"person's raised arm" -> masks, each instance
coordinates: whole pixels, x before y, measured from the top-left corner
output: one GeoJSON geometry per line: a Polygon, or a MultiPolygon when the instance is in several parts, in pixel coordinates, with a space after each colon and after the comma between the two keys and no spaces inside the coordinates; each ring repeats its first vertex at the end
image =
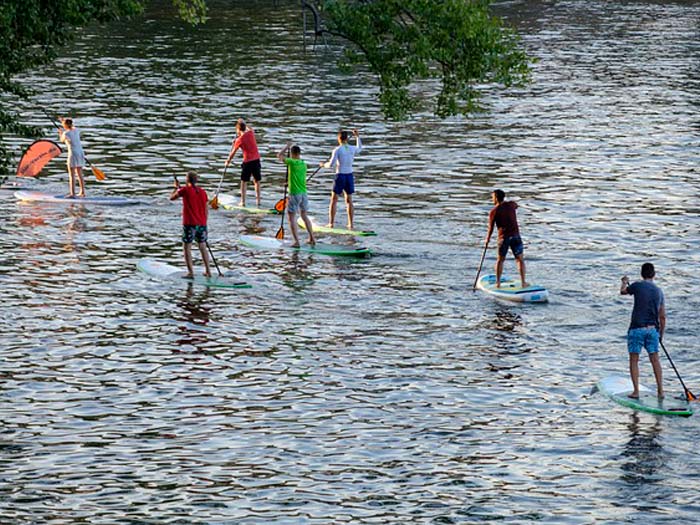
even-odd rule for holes
{"type": "Polygon", "coordinates": [[[284,163],[287,156],[288,156],[290,148],[291,148],[291,144],[292,143],[288,142],[287,143],[277,154],[277,158],[280,162],[284,163]]]}
{"type": "Polygon", "coordinates": [[[626,275],[621,278],[621,281],[620,294],[623,295],[629,294],[629,279],[626,275]]]}
{"type": "Polygon", "coordinates": [[[175,176],[174,179],[173,185],[174,187],[172,193],[171,191],[170,200],[174,200],[178,199],[180,196],[179,192],[180,186],[179,182],[175,176]]]}
{"type": "Polygon", "coordinates": [[[362,144],[359,133],[357,129],[353,129],[353,134],[356,140],[356,152],[358,152],[362,150],[362,144]]]}

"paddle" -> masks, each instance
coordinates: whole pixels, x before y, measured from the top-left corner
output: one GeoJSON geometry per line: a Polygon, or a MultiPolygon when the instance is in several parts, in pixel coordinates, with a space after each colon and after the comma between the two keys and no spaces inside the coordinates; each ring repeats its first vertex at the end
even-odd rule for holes
{"type": "Polygon", "coordinates": [[[219,208],[218,197],[220,190],[222,184],[228,168],[228,164],[226,164],[215,194],[215,196],[210,200],[209,205],[210,205],[212,209],[217,209],[219,208]]]}
{"type": "Polygon", "coordinates": [[[493,231],[493,227],[492,227],[486,240],[479,265],[476,277],[473,286],[473,290],[476,290],[476,286],[480,275],[487,250],[490,239],[493,231]]]}
{"type": "Polygon", "coordinates": [[[306,181],[307,183],[319,172],[322,167],[323,166],[319,166],[309,177],[307,177],[306,181]]]}
{"type": "MultiPolygon", "coordinates": [[[[98,181],[102,181],[106,179],[104,172],[92,164],[85,155],[85,160],[88,164],[92,170],[93,174],[98,181]]],[[[45,109],[41,108],[42,112],[46,115],[48,119],[50,119],[55,127],[60,131],[61,129],[57,122],[53,117],[48,114],[45,109]]]]}
{"type": "Polygon", "coordinates": [[[286,206],[288,181],[288,174],[289,170],[287,167],[287,179],[285,180],[284,195],[283,199],[276,204],[275,207],[282,215],[280,227],[275,236],[276,239],[280,240],[284,240],[284,219],[285,215],[284,210],[286,206]],[[282,210],[279,210],[276,206],[282,202],[282,210]]]}
{"type": "Polygon", "coordinates": [[[671,365],[683,388],[686,396],[687,401],[698,401],[698,399],[686,386],[677,369],[665,347],[663,343],[659,341],[662,348],[671,365]]]}
{"type": "Polygon", "coordinates": [[[210,255],[220,277],[223,276],[223,275],[214,256],[208,241],[205,241],[207,247],[210,255]]]}

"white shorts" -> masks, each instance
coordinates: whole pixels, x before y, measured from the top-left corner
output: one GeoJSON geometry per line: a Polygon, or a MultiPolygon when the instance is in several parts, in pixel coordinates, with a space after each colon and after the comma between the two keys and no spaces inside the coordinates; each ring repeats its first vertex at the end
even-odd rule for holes
{"type": "Polygon", "coordinates": [[[308,197],[306,193],[301,194],[289,195],[288,208],[288,213],[297,213],[300,211],[308,212],[309,208],[308,197]]]}

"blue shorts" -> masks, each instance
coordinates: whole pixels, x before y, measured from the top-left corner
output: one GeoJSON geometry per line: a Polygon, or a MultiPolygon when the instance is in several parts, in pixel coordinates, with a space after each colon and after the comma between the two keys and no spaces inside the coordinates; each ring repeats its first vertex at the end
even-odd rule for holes
{"type": "Polygon", "coordinates": [[[500,257],[506,257],[509,247],[515,257],[516,257],[522,254],[524,250],[524,247],[520,236],[505,237],[498,245],[498,253],[500,257]]]}
{"type": "Polygon", "coordinates": [[[344,192],[349,195],[354,194],[354,177],[352,173],[348,174],[343,174],[339,173],[335,175],[335,180],[332,192],[340,196],[344,192]]]}
{"type": "Polygon", "coordinates": [[[627,337],[628,343],[628,352],[631,354],[640,354],[643,346],[646,349],[648,354],[658,353],[659,345],[659,331],[654,327],[645,327],[643,328],[637,328],[629,329],[627,337]]]}
{"type": "Polygon", "coordinates": [[[207,241],[208,237],[207,232],[207,226],[198,225],[198,226],[183,225],[182,240],[183,244],[191,244],[194,240],[198,243],[202,243],[207,241]]]}
{"type": "Polygon", "coordinates": [[[308,197],[306,193],[298,194],[290,195],[289,198],[287,210],[289,214],[290,213],[295,214],[301,211],[308,212],[309,208],[308,197]]]}

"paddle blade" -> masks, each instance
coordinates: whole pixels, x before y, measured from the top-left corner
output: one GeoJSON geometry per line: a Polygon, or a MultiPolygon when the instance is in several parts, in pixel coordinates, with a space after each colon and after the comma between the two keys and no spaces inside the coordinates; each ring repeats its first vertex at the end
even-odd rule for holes
{"type": "Polygon", "coordinates": [[[286,198],[281,199],[275,204],[274,209],[279,213],[283,213],[287,206],[288,202],[288,198],[284,197],[286,198]]]}
{"type": "Polygon", "coordinates": [[[103,171],[96,167],[91,165],[91,169],[95,177],[98,181],[102,181],[106,179],[106,177],[103,171]]]}
{"type": "Polygon", "coordinates": [[[698,401],[698,397],[694,395],[691,391],[687,390],[686,391],[686,397],[688,402],[698,401]]]}
{"type": "Polygon", "coordinates": [[[284,238],[284,228],[281,226],[277,232],[275,236],[275,238],[279,240],[283,240],[284,238]]]}
{"type": "Polygon", "coordinates": [[[209,203],[211,208],[216,210],[217,208],[218,210],[219,206],[218,195],[215,195],[210,201],[209,203]]]}

